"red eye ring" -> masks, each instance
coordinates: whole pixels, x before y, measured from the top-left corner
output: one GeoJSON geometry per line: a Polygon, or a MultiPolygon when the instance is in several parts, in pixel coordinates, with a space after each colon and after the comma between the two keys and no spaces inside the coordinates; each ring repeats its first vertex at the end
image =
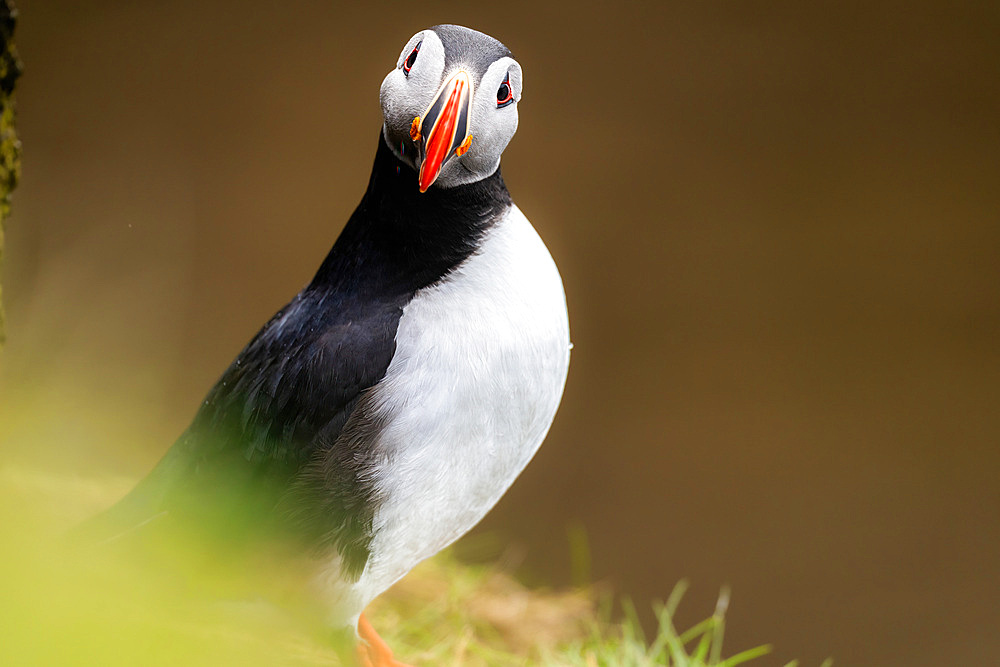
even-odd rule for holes
{"type": "Polygon", "coordinates": [[[509,73],[507,73],[497,92],[497,108],[501,108],[510,104],[514,101],[513,96],[513,91],[509,79],[509,73]]]}
{"type": "Polygon", "coordinates": [[[404,61],[402,67],[404,74],[408,76],[409,73],[415,63],[419,50],[422,44],[420,40],[404,61]]]}

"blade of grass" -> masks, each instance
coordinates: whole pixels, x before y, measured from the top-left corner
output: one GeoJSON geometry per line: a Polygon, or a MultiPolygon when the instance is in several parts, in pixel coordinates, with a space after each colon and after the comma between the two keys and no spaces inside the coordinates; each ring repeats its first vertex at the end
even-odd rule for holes
{"type": "Polygon", "coordinates": [[[730,598],[730,590],[728,586],[723,586],[718,597],[715,610],[712,617],[715,622],[711,650],[710,664],[719,664],[721,657],[721,649],[724,636],[725,626],[725,615],[728,609],[730,598]]]}
{"type": "Polygon", "coordinates": [[[718,663],[718,667],[733,667],[748,661],[767,654],[771,652],[772,648],[769,644],[760,646],[745,650],[718,663]]]}

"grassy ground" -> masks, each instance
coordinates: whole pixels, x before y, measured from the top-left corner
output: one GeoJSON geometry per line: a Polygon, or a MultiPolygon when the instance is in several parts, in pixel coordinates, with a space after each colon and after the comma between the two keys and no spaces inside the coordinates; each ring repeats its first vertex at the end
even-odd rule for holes
{"type": "MultiPolygon", "coordinates": [[[[22,468],[0,468],[0,665],[338,665],[338,656],[315,602],[302,595],[302,582],[294,562],[269,562],[251,574],[194,556],[181,547],[154,560],[111,551],[70,552],[61,546],[60,532],[125,493],[132,480],[57,477],[22,468]]],[[[498,567],[462,565],[446,552],[422,565],[369,608],[369,618],[400,658],[417,665],[578,665],[582,667],[630,665],[733,666],[766,654],[766,645],[723,659],[722,644],[727,594],[721,596],[715,613],[691,629],[679,633],[670,621],[684,591],[683,583],[657,611],[661,623],[656,638],[644,639],[634,610],[626,602],[624,620],[612,621],[611,605],[594,590],[530,591],[498,567]]]]}

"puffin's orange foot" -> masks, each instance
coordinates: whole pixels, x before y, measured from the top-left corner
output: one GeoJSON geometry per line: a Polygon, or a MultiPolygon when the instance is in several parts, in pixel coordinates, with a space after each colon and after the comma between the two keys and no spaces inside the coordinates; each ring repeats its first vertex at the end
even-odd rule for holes
{"type": "Polygon", "coordinates": [[[362,613],[358,621],[358,633],[362,640],[357,646],[359,664],[363,667],[412,667],[395,659],[390,648],[375,631],[362,613]]]}

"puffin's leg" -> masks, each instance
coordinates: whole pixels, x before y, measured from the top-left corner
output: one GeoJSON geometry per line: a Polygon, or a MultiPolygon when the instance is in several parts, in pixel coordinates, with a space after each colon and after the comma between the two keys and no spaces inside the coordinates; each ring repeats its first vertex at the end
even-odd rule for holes
{"type": "Polygon", "coordinates": [[[411,667],[398,661],[394,658],[391,650],[384,640],[379,636],[363,614],[359,617],[358,626],[358,633],[362,641],[358,645],[358,655],[360,664],[364,667],[411,667]]]}

